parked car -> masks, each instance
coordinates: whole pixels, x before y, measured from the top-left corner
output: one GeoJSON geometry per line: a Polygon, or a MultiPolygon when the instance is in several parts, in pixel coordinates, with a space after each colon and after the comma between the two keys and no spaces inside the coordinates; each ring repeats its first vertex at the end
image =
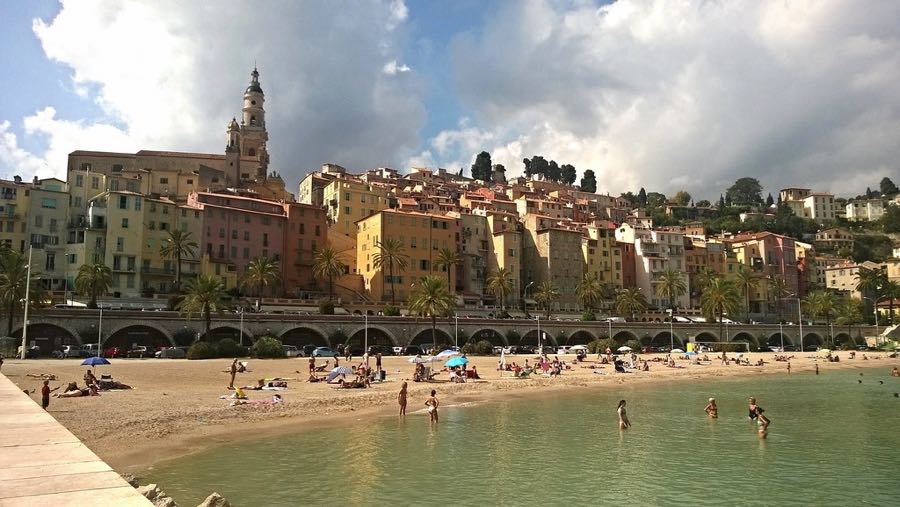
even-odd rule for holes
{"type": "Polygon", "coordinates": [[[302,346],[302,352],[304,357],[310,357],[313,353],[316,348],[318,348],[314,345],[309,344],[302,346]]]}
{"type": "Polygon", "coordinates": [[[650,346],[646,346],[641,348],[641,353],[659,353],[660,351],[658,347],[650,346]]]}
{"type": "Polygon", "coordinates": [[[372,357],[380,353],[383,356],[389,356],[394,355],[393,348],[388,346],[373,345],[369,347],[369,356],[372,357]]]}
{"type": "Polygon", "coordinates": [[[119,358],[126,357],[127,351],[119,347],[111,347],[104,350],[103,355],[106,358],[119,358]]]}
{"type": "Polygon", "coordinates": [[[330,358],[335,356],[337,353],[329,347],[316,347],[312,353],[313,357],[326,357],[330,358]]]}
{"type": "Polygon", "coordinates": [[[768,346],[767,349],[771,352],[775,353],[779,353],[784,352],[781,347],[775,346],[768,346]]]}
{"type": "Polygon", "coordinates": [[[132,358],[136,357],[139,358],[150,357],[154,354],[149,347],[145,346],[137,346],[128,351],[127,357],[132,358]]]}
{"type": "Polygon", "coordinates": [[[282,345],[284,352],[285,357],[302,357],[303,355],[302,351],[295,346],[291,345],[282,345]]]}
{"type": "Polygon", "coordinates": [[[53,353],[53,356],[61,359],[74,358],[84,358],[89,357],[87,351],[83,350],[80,346],[76,345],[64,345],[60,350],[53,353]]]}
{"type": "Polygon", "coordinates": [[[677,316],[677,315],[673,317],[673,322],[678,323],[691,323],[694,322],[690,319],[686,317],[682,316],[677,316]]]}
{"type": "Polygon", "coordinates": [[[186,352],[183,348],[175,347],[165,347],[155,353],[155,357],[160,358],[186,358],[186,352]]]}
{"type": "MultiPolygon", "coordinates": [[[[40,346],[33,346],[27,347],[25,355],[25,359],[37,359],[40,355],[40,346]]],[[[22,350],[21,345],[17,347],[17,357],[21,357],[22,350]]],[[[55,355],[58,351],[54,351],[55,355]]]]}

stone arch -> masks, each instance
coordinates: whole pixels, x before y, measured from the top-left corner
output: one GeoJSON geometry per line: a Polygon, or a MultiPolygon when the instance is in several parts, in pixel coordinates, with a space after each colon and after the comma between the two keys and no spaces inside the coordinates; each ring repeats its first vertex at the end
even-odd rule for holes
{"type": "Polygon", "coordinates": [[[379,327],[369,326],[368,331],[368,337],[366,337],[366,331],[365,326],[350,335],[346,343],[351,347],[351,351],[356,355],[362,355],[365,350],[366,340],[370,347],[374,345],[388,347],[392,347],[396,345],[393,336],[383,329],[379,327]]]}
{"type": "Polygon", "coordinates": [[[284,345],[292,345],[302,349],[306,345],[312,345],[324,347],[330,346],[329,342],[326,336],[317,330],[309,327],[293,327],[283,331],[278,337],[284,345]]]}
{"type": "MultiPolygon", "coordinates": [[[[539,341],[538,332],[536,328],[534,328],[525,333],[521,338],[519,342],[522,345],[529,345],[537,346],[539,341]]],[[[543,335],[540,339],[541,346],[551,346],[558,345],[556,338],[552,333],[542,328],[540,333],[543,335]]]]}
{"type": "Polygon", "coordinates": [[[720,341],[718,337],[713,333],[709,331],[702,331],[695,336],[694,340],[697,342],[716,342],[720,341]]]}
{"type": "Polygon", "coordinates": [[[614,333],[613,338],[618,344],[624,344],[628,341],[633,340],[638,340],[638,337],[632,332],[628,330],[621,330],[614,333]]]}
{"type": "Polygon", "coordinates": [[[759,345],[757,339],[751,334],[745,331],[741,331],[731,336],[731,341],[740,342],[747,342],[750,346],[750,350],[758,349],[759,345]]]}
{"type": "Polygon", "coordinates": [[[484,328],[478,330],[471,334],[468,341],[478,341],[485,340],[490,342],[496,346],[504,346],[508,345],[506,338],[495,329],[491,328],[484,328]]]}
{"type": "Polygon", "coordinates": [[[153,348],[173,346],[174,344],[171,338],[166,332],[159,328],[150,327],[145,325],[126,325],[119,328],[108,336],[104,342],[104,347],[118,347],[128,350],[134,345],[142,345],[153,348]]]}
{"type": "Polygon", "coordinates": [[[821,335],[815,332],[809,332],[804,335],[802,340],[803,348],[808,349],[812,347],[818,347],[822,346],[825,342],[821,335]]]}
{"type": "Polygon", "coordinates": [[[596,336],[589,331],[581,329],[582,330],[577,330],[571,333],[565,341],[565,345],[569,346],[578,344],[585,345],[596,339],[596,336]]]}
{"type": "MultiPolygon", "coordinates": [[[[78,333],[59,325],[46,323],[35,323],[29,325],[27,336],[28,346],[37,345],[40,349],[40,355],[50,355],[53,351],[58,350],[64,345],[79,345],[83,343],[81,338],[78,333]]],[[[21,344],[22,327],[13,332],[11,336],[18,339],[17,345],[21,344]]],[[[94,343],[96,343],[96,334],[95,339],[94,343]]]]}
{"type": "Polygon", "coordinates": [[[672,333],[670,339],[670,332],[667,330],[656,333],[651,339],[649,345],[655,347],[670,348],[674,340],[675,347],[679,347],[684,345],[684,341],[678,337],[677,333],[672,333]]]}
{"type": "Polygon", "coordinates": [[[787,333],[775,332],[769,336],[766,342],[766,347],[782,347],[782,340],[785,345],[793,346],[794,342],[787,333]]]}
{"type": "Polygon", "coordinates": [[[432,348],[433,340],[437,346],[444,345],[454,345],[454,340],[451,335],[439,328],[435,328],[434,340],[432,338],[432,330],[430,327],[421,330],[414,336],[409,345],[412,346],[420,346],[424,348],[432,348]]]}
{"type": "Polygon", "coordinates": [[[845,332],[840,332],[835,335],[835,344],[842,345],[849,342],[854,345],[856,344],[856,340],[849,334],[845,332]]]}
{"type": "Polygon", "coordinates": [[[243,333],[243,341],[241,335],[241,331],[239,327],[235,327],[231,325],[219,325],[217,326],[211,326],[208,341],[215,342],[225,339],[230,339],[237,343],[241,343],[248,344],[252,343],[252,334],[245,329],[243,333]]]}

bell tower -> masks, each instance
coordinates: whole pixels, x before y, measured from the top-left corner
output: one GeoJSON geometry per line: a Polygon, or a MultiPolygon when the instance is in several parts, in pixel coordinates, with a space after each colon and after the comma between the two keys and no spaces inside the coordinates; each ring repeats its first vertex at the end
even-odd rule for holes
{"type": "Polygon", "coordinates": [[[238,131],[240,161],[240,169],[237,174],[237,182],[248,180],[261,181],[266,179],[269,157],[266,147],[268,136],[266,128],[264,104],[264,94],[258,79],[259,75],[258,70],[254,67],[251,76],[251,80],[243,95],[242,119],[238,131]]]}

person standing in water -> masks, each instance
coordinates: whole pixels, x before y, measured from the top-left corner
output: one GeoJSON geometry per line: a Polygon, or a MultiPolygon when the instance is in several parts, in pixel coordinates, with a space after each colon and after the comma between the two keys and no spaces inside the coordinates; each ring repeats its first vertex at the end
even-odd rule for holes
{"type": "Polygon", "coordinates": [[[617,409],[617,413],[619,421],[619,425],[620,431],[631,427],[631,424],[627,416],[626,409],[626,400],[620,400],[617,409]]]}
{"type": "Polygon", "coordinates": [[[432,390],[428,399],[425,403],[430,416],[430,422],[434,423],[438,422],[438,409],[439,403],[436,397],[436,391],[432,390]]]}
{"type": "Polygon", "coordinates": [[[757,406],[755,397],[749,397],[748,416],[749,420],[757,420],[759,407],[757,406]]]}
{"type": "Polygon", "coordinates": [[[789,375],[791,372],[791,364],[789,361],[787,364],[787,371],[789,375]]]}
{"type": "Polygon", "coordinates": [[[408,386],[407,382],[404,381],[402,384],[401,389],[398,395],[399,413],[400,416],[404,416],[406,413],[408,386]]]}
{"type": "Polygon", "coordinates": [[[767,438],[767,430],[771,422],[764,414],[764,409],[757,407],[757,418],[758,434],[760,438],[767,438]]]}
{"type": "Polygon", "coordinates": [[[716,401],[715,398],[709,398],[708,404],[705,408],[705,412],[709,415],[709,417],[714,419],[718,417],[716,401]]]}

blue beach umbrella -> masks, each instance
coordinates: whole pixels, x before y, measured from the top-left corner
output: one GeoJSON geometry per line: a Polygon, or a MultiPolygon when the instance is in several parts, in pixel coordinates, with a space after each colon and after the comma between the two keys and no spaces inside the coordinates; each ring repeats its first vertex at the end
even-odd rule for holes
{"type": "Polygon", "coordinates": [[[463,357],[453,357],[445,363],[445,366],[452,368],[465,365],[469,362],[467,358],[463,357]]]}
{"type": "Polygon", "coordinates": [[[80,364],[94,367],[98,365],[107,365],[111,364],[107,359],[100,357],[95,356],[86,359],[80,364]]]}

